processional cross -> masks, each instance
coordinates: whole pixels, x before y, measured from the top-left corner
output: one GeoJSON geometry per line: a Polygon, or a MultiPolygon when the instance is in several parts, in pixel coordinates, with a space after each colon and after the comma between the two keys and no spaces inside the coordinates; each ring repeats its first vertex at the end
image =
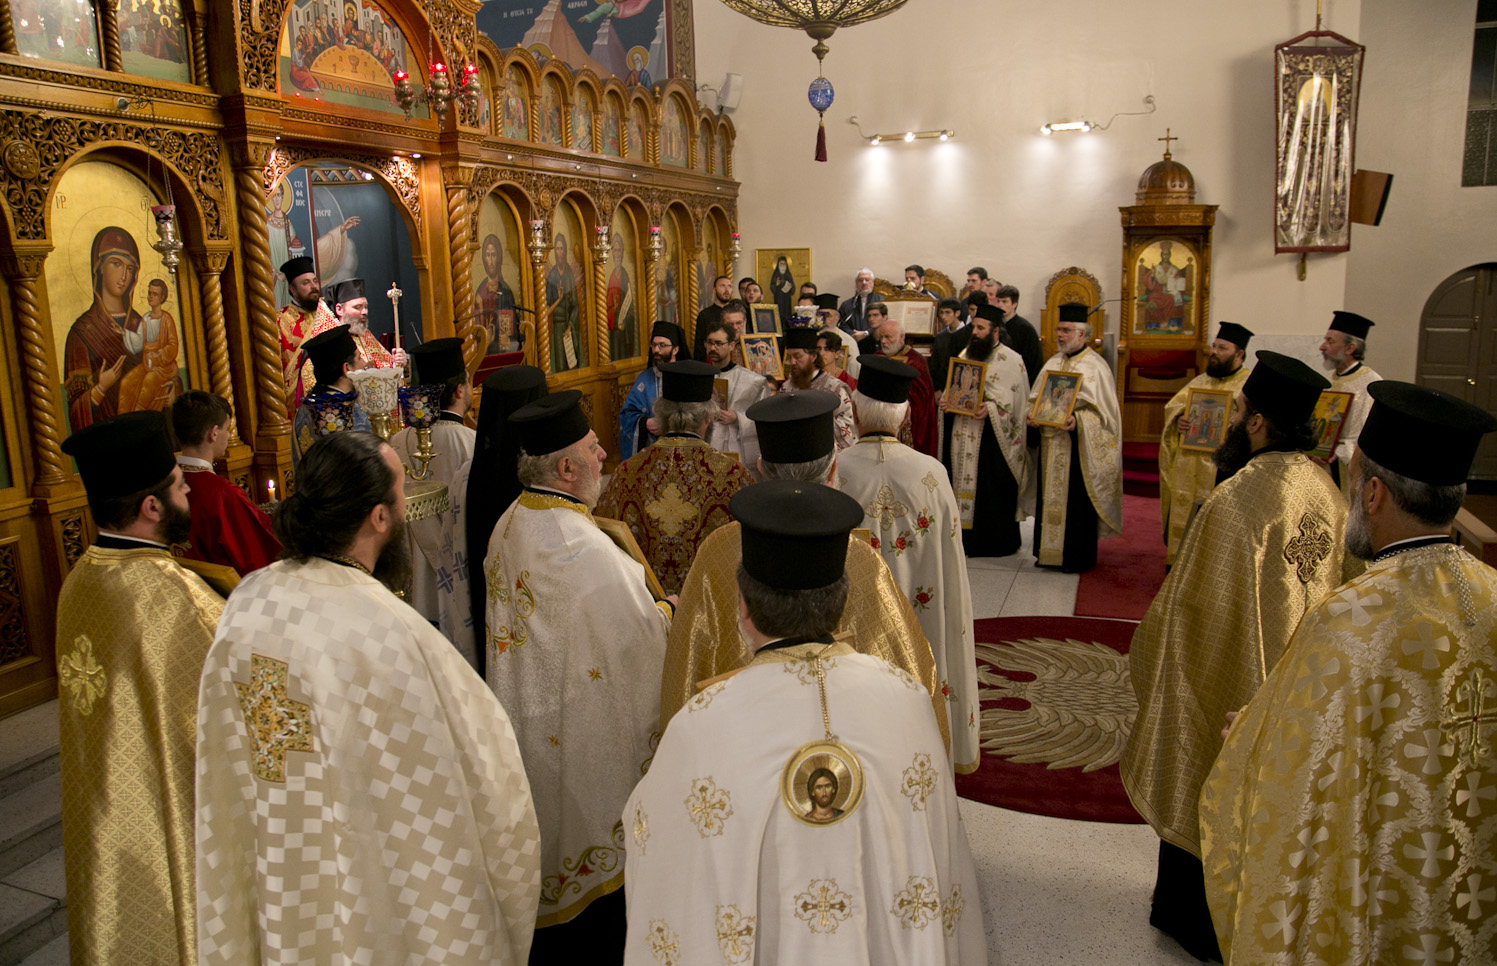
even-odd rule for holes
{"type": "Polygon", "coordinates": [[[1440,720],[1441,729],[1450,731],[1459,749],[1464,744],[1464,754],[1469,765],[1474,767],[1478,759],[1490,757],[1492,752],[1486,740],[1492,728],[1497,728],[1497,708],[1488,707],[1487,698],[1497,698],[1497,682],[1485,679],[1479,668],[1471,671],[1468,679],[1456,689],[1457,700],[1465,700],[1465,708],[1453,708],[1451,714],[1440,720]]]}

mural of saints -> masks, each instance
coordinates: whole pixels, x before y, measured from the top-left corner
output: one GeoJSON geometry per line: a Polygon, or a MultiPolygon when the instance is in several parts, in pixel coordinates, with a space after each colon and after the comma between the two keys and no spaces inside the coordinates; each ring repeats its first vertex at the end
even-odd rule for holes
{"type": "Polygon", "coordinates": [[[485,276],[475,290],[479,312],[479,324],[488,334],[487,354],[510,351],[514,334],[515,302],[512,289],[503,277],[503,246],[499,235],[490,233],[484,237],[481,248],[482,268],[485,276]]]}
{"type": "Polygon", "coordinates": [[[631,358],[638,354],[637,340],[638,320],[635,290],[627,267],[633,253],[632,246],[626,246],[625,239],[616,223],[611,236],[611,259],[614,265],[607,286],[607,321],[609,332],[610,354],[613,359],[631,358]]]}
{"type": "Polygon", "coordinates": [[[553,374],[584,367],[587,363],[586,351],[581,324],[581,308],[577,288],[578,270],[571,260],[567,235],[558,229],[555,235],[552,258],[545,277],[546,307],[552,329],[551,366],[553,374]]]}
{"type": "Polygon", "coordinates": [[[75,431],[105,418],[129,411],[166,408],[176,398],[179,343],[176,321],[161,308],[169,293],[165,280],[153,280],[150,285],[150,315],[144,317],[132,306],[141,263],[135,239],[123,228],[111,226],[97,231],[90,250],[93,301],[71,325],[64,343],[64,376],[71,428],[75,431]]]}

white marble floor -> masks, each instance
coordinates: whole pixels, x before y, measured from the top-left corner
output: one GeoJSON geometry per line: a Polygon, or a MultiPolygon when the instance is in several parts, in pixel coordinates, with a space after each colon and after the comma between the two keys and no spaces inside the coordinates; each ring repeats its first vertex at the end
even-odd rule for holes
{"type": "MultiPolygon", "coordinates": [[[[1061,966],[1106,963],[1116,966],[1171,964],[1186,966],[1198,962],[1147,923],[1159,841],[1148,825],[1123,825],[1074,821],[1030,815],[964,800],[960,807],[978,870],[990,966],[1061,966]]],[[[1029,550],[1032,521],[1023,524],[1024,549],[1010,557],[968,559],[975,618],[1018,616],[1073,616],[1079,576],[1038,569],[1029,550]]]]}

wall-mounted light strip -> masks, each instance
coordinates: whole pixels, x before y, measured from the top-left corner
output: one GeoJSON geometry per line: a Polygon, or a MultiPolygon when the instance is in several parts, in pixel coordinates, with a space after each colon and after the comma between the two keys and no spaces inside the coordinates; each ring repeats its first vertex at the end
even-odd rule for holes
{"type": "Polygon", "coordinates": [[[918,139],[936,139],[944,142],[955,137],[955,131],[947,129],[941,130],[917,131],[906,132],[902,134],[895,133],[889,134],[876,134],[864,137],[873,145],[879,145],[883,142],[901,140],[907,142],[912,142],[918,139]]]}
{"type": "Polygon", "coordinates": [[[1048,123],[1041,126],[1040,133],[1047,135],[1066,132],[1075,132],[1088,133],[1096,127],[1092,122],[1085,120],[1079,121],[1064,121],[1048,123]]]}

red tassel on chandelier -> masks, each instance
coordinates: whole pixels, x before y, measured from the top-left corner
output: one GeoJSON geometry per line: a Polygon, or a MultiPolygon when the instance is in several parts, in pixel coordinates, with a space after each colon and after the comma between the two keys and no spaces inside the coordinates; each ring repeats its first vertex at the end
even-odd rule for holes
{"type": "Polygon", "coordinates": [[[819,162],[827,162],[826,134],[823,121],[819,121],[815,153],[814,159],[819,162]]]}

